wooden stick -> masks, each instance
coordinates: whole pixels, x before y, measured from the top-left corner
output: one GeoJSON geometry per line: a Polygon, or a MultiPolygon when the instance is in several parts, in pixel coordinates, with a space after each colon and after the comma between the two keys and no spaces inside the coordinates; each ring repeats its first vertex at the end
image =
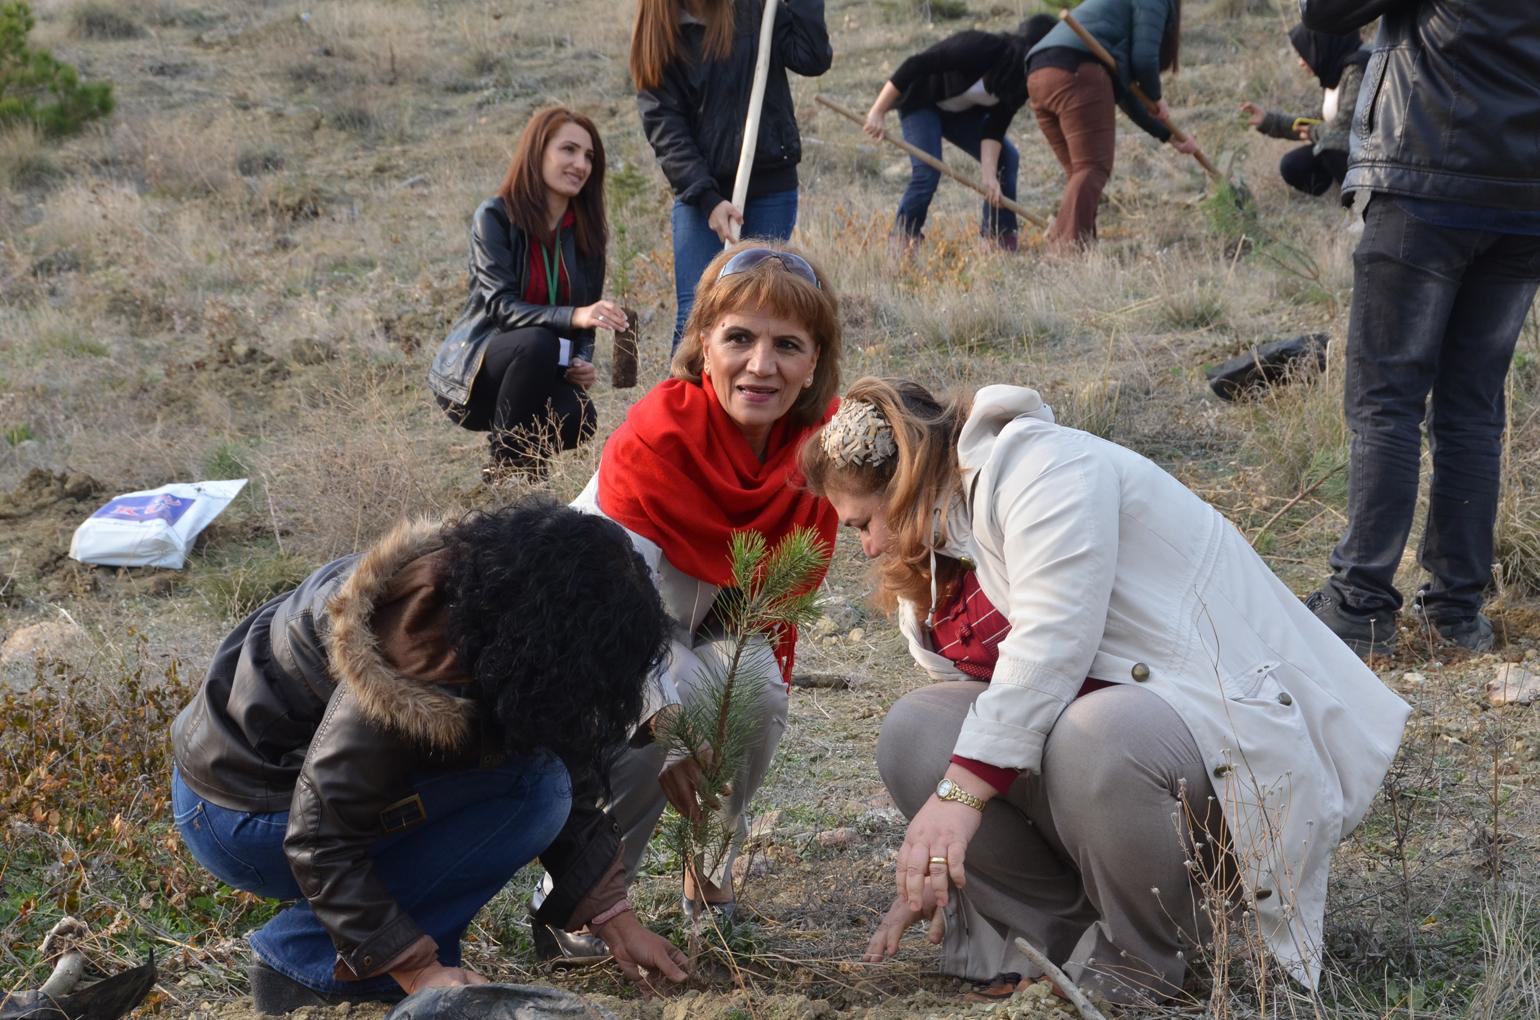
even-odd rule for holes
{"type": "Polygon", "coordinates": [[[1023,938],[1018,937],[1014,940],[1016,948],[1042,969],[1044,973],[1071,1002],[1084,1020],[1106,1020],[1106,1016],[1098,1010],[1086,995],[1066,974],[1023,938]]]}
{"type": "MultiPolygon", "coordinates": [[[[1117,64],[1115,59],[1105,48],[1073,15],[1069,10],[1061,10],[1060,17],[1088,47],[1093,55],[1113,74],[1117,74],[1117,64]]],[[[1150,115],[1160,120],[1178,142],[1186,141],[1189,137],[1168,118],[1158,116],[1158,105],[1148,97],[1137,81],[1130,81],[1129,91],[1143,104],[1150,115]]],[[[1223,175],[1200,149],[1195,149],[1192,155],[1206,172],[1215,178],[1223,179],[1223,175]]]]}
{"type": "MultiPolygon", "coordinates": [[[[746,118],[737,172],[734,184],[732,202],[741,214],[745,208],[752,167],[757,147],[757,138],[769,70],[770,56],[775,18],[780,5],[779,0],[765,0],[763,9],[755,70],[746,118]]],[[[740,227],[735,225],[730,227],[732,238],[729,245],[737,240],[740,227]]]]}
{"type": "MultiPolygon", "coordinates": [[[[955,170],[940,160],[901,139],[884,132],[883,139],[899,148],[914,158],[984,196],[985,190],[981,183],[955,170]]],[[[1012,200],[1002,197],[1000,205],[1042,230],[1048,228],[1048,222],[1012,200]]],[[[814,97],[815,101],[858,125],[864,126],[865,120],[854,112],[821,94],[814,97]]]]}

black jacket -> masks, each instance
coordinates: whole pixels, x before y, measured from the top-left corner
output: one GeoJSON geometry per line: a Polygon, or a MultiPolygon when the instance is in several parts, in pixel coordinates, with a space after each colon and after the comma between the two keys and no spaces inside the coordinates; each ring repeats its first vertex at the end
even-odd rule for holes
{"type": "MultiPolygon", "coordinates": [[[[735,0],[735,30],[731,52],[725,60],[705,62],[701,56],[705,27],[690,20],[679,25],[681,55],[666,67],[660,86],[638,92],[638,107],[647,137],[678,199],[708,212],[732,193],[753,80],[762,4],[757,0],[735,0]]],[[[769,71],[748,195],[757,196],[796,188],[801,146],[786,70],[809,77],[822,75],[832,64],[832,51],[824,22],[824,0],[779,0],[773,34],[769,71]]]]}
{"type": "Polygon", "coordinates": [[[512,223],[502,200],[494,196],[481,204],[474,215],[470,232],[468,296],[463,310],[436,353],[428,375],[431,390],[455,405],[465,405],[484,358],[486,340],[495,334],[524,327],[544,326],[573,341],[574,355],[592,362],[595,343],[594,331],[571,328],[574,310],[601,299],[605,270],[603,252],[595,256],[579,255],[573,230],[562,231],[561,249],[568,276],[570,305],[535,305],[523,300],[530,273],[531,246],[525,233],[512,223]]]}
{"type": "Polygon", "coordinates": [[[1540,210],[1540,4],[1526,0],[1301,0],[1301,14],[1307,28],[1341,33],[1382,17],[1355,113],[1349,164],[1342,191],[1376,191],[1489,207],[1540,210]]]}
{"type": "Polygon", "coordinates": [[[1012,120],[1027,99],[1025,56],[1028,48],[1025,38],[1017,35],[968,30],[951,36],[904,60],[888,79],[902,93],[897,106],[903,113],[934,106],[939,102],[961,95],[982,79],[986,90],[998,100],[996,106],[980,108],[985,111],[983,137],[1001,142],[1012,120]]]}
{"type": "MultiPolygon", "coordinates": [[[[502,743],[483,723],[449,652],[437,655],[429,676],[397,673],[380,650],[394,638],[415,650],[434,647],[439,639],[421,631],[381,633],[382,618],[405,619],[386,608],[410,597],[434,604],[441,531],[430,522],[403,524],[364,554],[337,559],[252,614],[221,644],[201,689],[172,725],[175,761],[185,784],[201,797],[232,810],[290,814],[284,849],[296,880],[338,949],[338,977],[370,977],[426,936],[373,874],[369,848],[386,833],[421,820],[400,811],[414,772],[491,767],[503,759],[502,743]]],[[[543,921],[574,927],[622,896],[619,831],[601,808],[598,781],[574,775],[571,814],[558,838],[539,858],[557,886],[539,910],[543,921]],[[596,900],[597,887],[608,882],[614,891],[596,900]],[[572,917],[582,904],[589,913],[572,917]]]]}

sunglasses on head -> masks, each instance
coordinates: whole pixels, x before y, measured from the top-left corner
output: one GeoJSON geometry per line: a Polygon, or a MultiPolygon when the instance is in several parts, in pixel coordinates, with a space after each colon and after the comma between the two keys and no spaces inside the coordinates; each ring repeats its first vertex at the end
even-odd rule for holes
{"type": "Polygon", "coordinates": [[[768,259],[773,259],[779,262],[784,270],[805,280],[821,290],[821,284],[811,264],[799,255],[789,252],[760,247],[745,249],[735,254],[724,264],[717,277],[718,282],[729,276],[749,271],[768,259]]]}

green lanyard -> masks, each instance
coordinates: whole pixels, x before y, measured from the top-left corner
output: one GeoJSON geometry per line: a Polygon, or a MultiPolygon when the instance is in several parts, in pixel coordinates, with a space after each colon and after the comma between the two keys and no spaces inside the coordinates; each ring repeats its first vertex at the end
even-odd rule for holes
{"type": "Polygon", "coordinates": [[[558,301],[558,287],[560,276],[560,270],[563,264],[563,256],[559,246],[560,228],[557,229],[553,243],[554,252],[549,252],[543,242],[539,245],[546,276],[548,305],[556,305],[558,301]]]}

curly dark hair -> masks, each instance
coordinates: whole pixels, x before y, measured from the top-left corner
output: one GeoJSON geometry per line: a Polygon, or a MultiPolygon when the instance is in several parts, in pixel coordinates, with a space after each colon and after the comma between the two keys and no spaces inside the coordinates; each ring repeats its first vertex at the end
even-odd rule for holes
{"type": "Polygon", "coordinates": [[[444,533],[449,562],[445,578],[450,641],[472,680],[476,699],[492,715],[510,755],[545,749],[560,757],[572,772],[605,776],[607,758],[624,742],[642,713],[644,685],[667,651],[669,621],[648,569],[621,528],[612,522],[532,495],[494,512],[472,512],[444,533]]]}

